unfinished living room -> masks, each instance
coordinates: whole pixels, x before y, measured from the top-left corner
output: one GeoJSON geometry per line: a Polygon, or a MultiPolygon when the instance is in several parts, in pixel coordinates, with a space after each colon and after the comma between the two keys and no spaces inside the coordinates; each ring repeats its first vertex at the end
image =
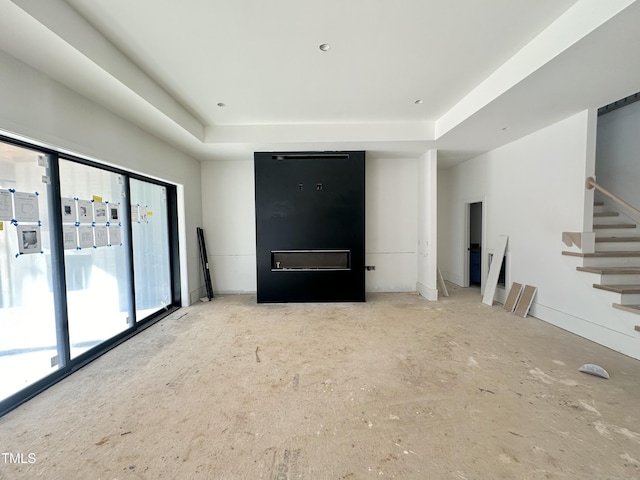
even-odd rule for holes
{"type": "Polygon", "coordinates": [[[640,250],[640,134],[640,64],[631,60],[629,47],[640,43],[640,1],[544,0],[337,2],[314,6],[298,2],[127,2],[123,0],[2,0],[0,12],[0,479],[191,479],[640,479],[640,250]]]}

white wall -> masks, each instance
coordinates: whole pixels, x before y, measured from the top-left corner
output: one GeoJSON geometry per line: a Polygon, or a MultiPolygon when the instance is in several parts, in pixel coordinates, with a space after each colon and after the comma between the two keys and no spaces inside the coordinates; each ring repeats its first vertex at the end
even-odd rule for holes
{"type": "MultiPolygon", "coordinates": [[[[365,241],[366,245],[366,265],[376,265],[376,271],[367,271],[365,288],[367,292],[415,291],[417,276],[416,251],[417,246],[418,159],[387,159],[367,154],[365,167],[366,223],[365,241]]],[[[253,158],[243,161],[228,161],[206,162],[202,165],[203,219],[207,245],[207,250],[212,269],[214,289],[220,293],[256,292],[254,179],[253,158]]]]}
{"type": "Polygon", "coordinates": [[[640,174],[640,102],[636,102],[603,115],[598,118],[596,179],[599,184],[635,207],[640,209],[640,188],[638,188],[638,178],[640,174]]]}
{"type": "MultiPolygon", "coordinates": [[[[612,300],[592,288],[593,277],[575,270],[579,259],[560,255],[566,247],[561,241],[562,231],[582,232],[585,225],[585,210],[593,195],[584,188],[585,175],[590,174],[595,136],[595,112],[583,112],[519,140],[439,173],[440,185],[439,212],[440,224],[439,245],[448,244],[448,248],[440,248],[439,261],[445,278],[459,284],[463,274],[463,262],[466,257],[464,207],[469,198],[486,197],[485,209],[487,234],[483,262],[495,246],[499,235],[508,235],[509,267],[507,273],[507,286],[513,281],[538,287],[531,315],[640,359],[640,345],[633,337],[633,326],[626,312],[617,311],[611,307],[612,300]]],[[[505,290],[498,290],[497,301],[504,302],[505,290]]]]}
{"type": "Polygon", "coordinates": [[[176,184],[183,195],[182,203],[185,208],[180,217],[183,228],[181,234],[186,244],[181,245],[181,255],[183,283],[183,304],[199,298],[203,282],[200,275],[196,230],[201,221],[200,165],[198,161],[173,148],[142,130],[14,58],[0,51],[0,131],[34,140],[53,148],[60,149],[101,162],[121,167],[176,184]]]}
{"type": "Polygon", "coordinates": [[[375,265],[376,270],[366,272],[366,292],[399,292],[416,291],[417,267],[419,159],[415,158],[403,159],[389,159],[367,153],[366,162],[365,187],[366,192],[365,213],[366,217],[365,242],[365,265],[375,265]]]}
{"type": "Polygon", "coordinates": [[[256,291],[256,255],[254,181],[254,169],[253,158],[245,161],[219,161],[202,163],[202,189],[203,225],[207,247],[207,252],[212,271],[212,282],[215,293],[244,293],[256,291]]]}

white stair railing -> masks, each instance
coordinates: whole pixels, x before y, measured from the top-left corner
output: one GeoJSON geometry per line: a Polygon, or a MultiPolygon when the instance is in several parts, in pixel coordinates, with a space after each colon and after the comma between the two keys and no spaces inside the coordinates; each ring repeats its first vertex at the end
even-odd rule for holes
{"type": "Polygon", "coordinates": [[[640,222],[640,210],[639,210],[607,190],[597,183],[593,177],[588,177],[586,180],[586,189],[594,189],[598,191],[626,209],[636,221],[640,222]]]}

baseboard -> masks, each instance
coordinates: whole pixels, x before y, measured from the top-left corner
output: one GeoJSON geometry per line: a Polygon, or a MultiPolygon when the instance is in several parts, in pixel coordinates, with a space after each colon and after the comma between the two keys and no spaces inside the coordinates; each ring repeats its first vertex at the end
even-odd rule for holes
{"type": "Polygon", "coordinates": [[[448,281],[458,286],[463,286],[464,280],[463,276],[461,275],[454,274],[451,272],[447,271],[443,271],[441,272],[445,281],[448,281]]]}
{"type": "Polygon", "coordinates": [[[416,289],[419,294],[425,298],[430,301],[438,301],[438,289],[432,289],[428,287],[420,282],[416,282],[416,289]]]}
{"type": "Polygon", "coordinates": [[[199,302],[201,297],[206,296],[206,290],[204,286],[199,287],[199,288],[194,290],[189,293],[189,305],[193,305],[195,303],[199,302]]]}
{"type": "Polygon", "coordinates": [[[221,290],[223,291],[218,291],[214,292],[214,295],[255,295],[258,293],[254,290],[255,291],[237,290],[221,290]]]}
{"type": "Polygon", "coordinates": [[[602,326],[579,317],[574,316],[534,302],[530,310],[529,314],[534,317],[558,327],[569,332],[613,350],[636,359],[640,360],[640,346],[635,335],[631,332],[627,334],[602,326]]]}

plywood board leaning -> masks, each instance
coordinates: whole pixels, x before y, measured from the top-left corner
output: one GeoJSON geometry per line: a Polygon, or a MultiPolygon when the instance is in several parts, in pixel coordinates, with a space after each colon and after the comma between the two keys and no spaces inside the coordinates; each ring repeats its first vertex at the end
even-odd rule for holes
{"type": "Polygon", "coordinates": [[[513,281],[511,288],[504,305],[504,309],[512,313],[515,309],[522,292],[523,285],[513,281]]]}
{"type": "Polygon", "coordinates": [[[498,242],[493,254],[493,260],[491,263],[484,294],[483,297],[482,303],[490,306],[493,305],[493,301],[501,268],[505,253],[508,239],[508,236],[502,235],[498,237],[498,242]]]}
{"type": "Polygon", "coordinates": [[[449,294],[447,288],[440,270],[438,266],[437,268],[438,282],[443,295],[447,297],[449,296],[449,294]]]}
{"type": "Polygon", "coordinates": [[[525,318],[527,315],[531,306],[534,297],[537,291],[537,288],[529,285],[526,285],[519,300],[514,313],[519,316],[525,318]]]}

